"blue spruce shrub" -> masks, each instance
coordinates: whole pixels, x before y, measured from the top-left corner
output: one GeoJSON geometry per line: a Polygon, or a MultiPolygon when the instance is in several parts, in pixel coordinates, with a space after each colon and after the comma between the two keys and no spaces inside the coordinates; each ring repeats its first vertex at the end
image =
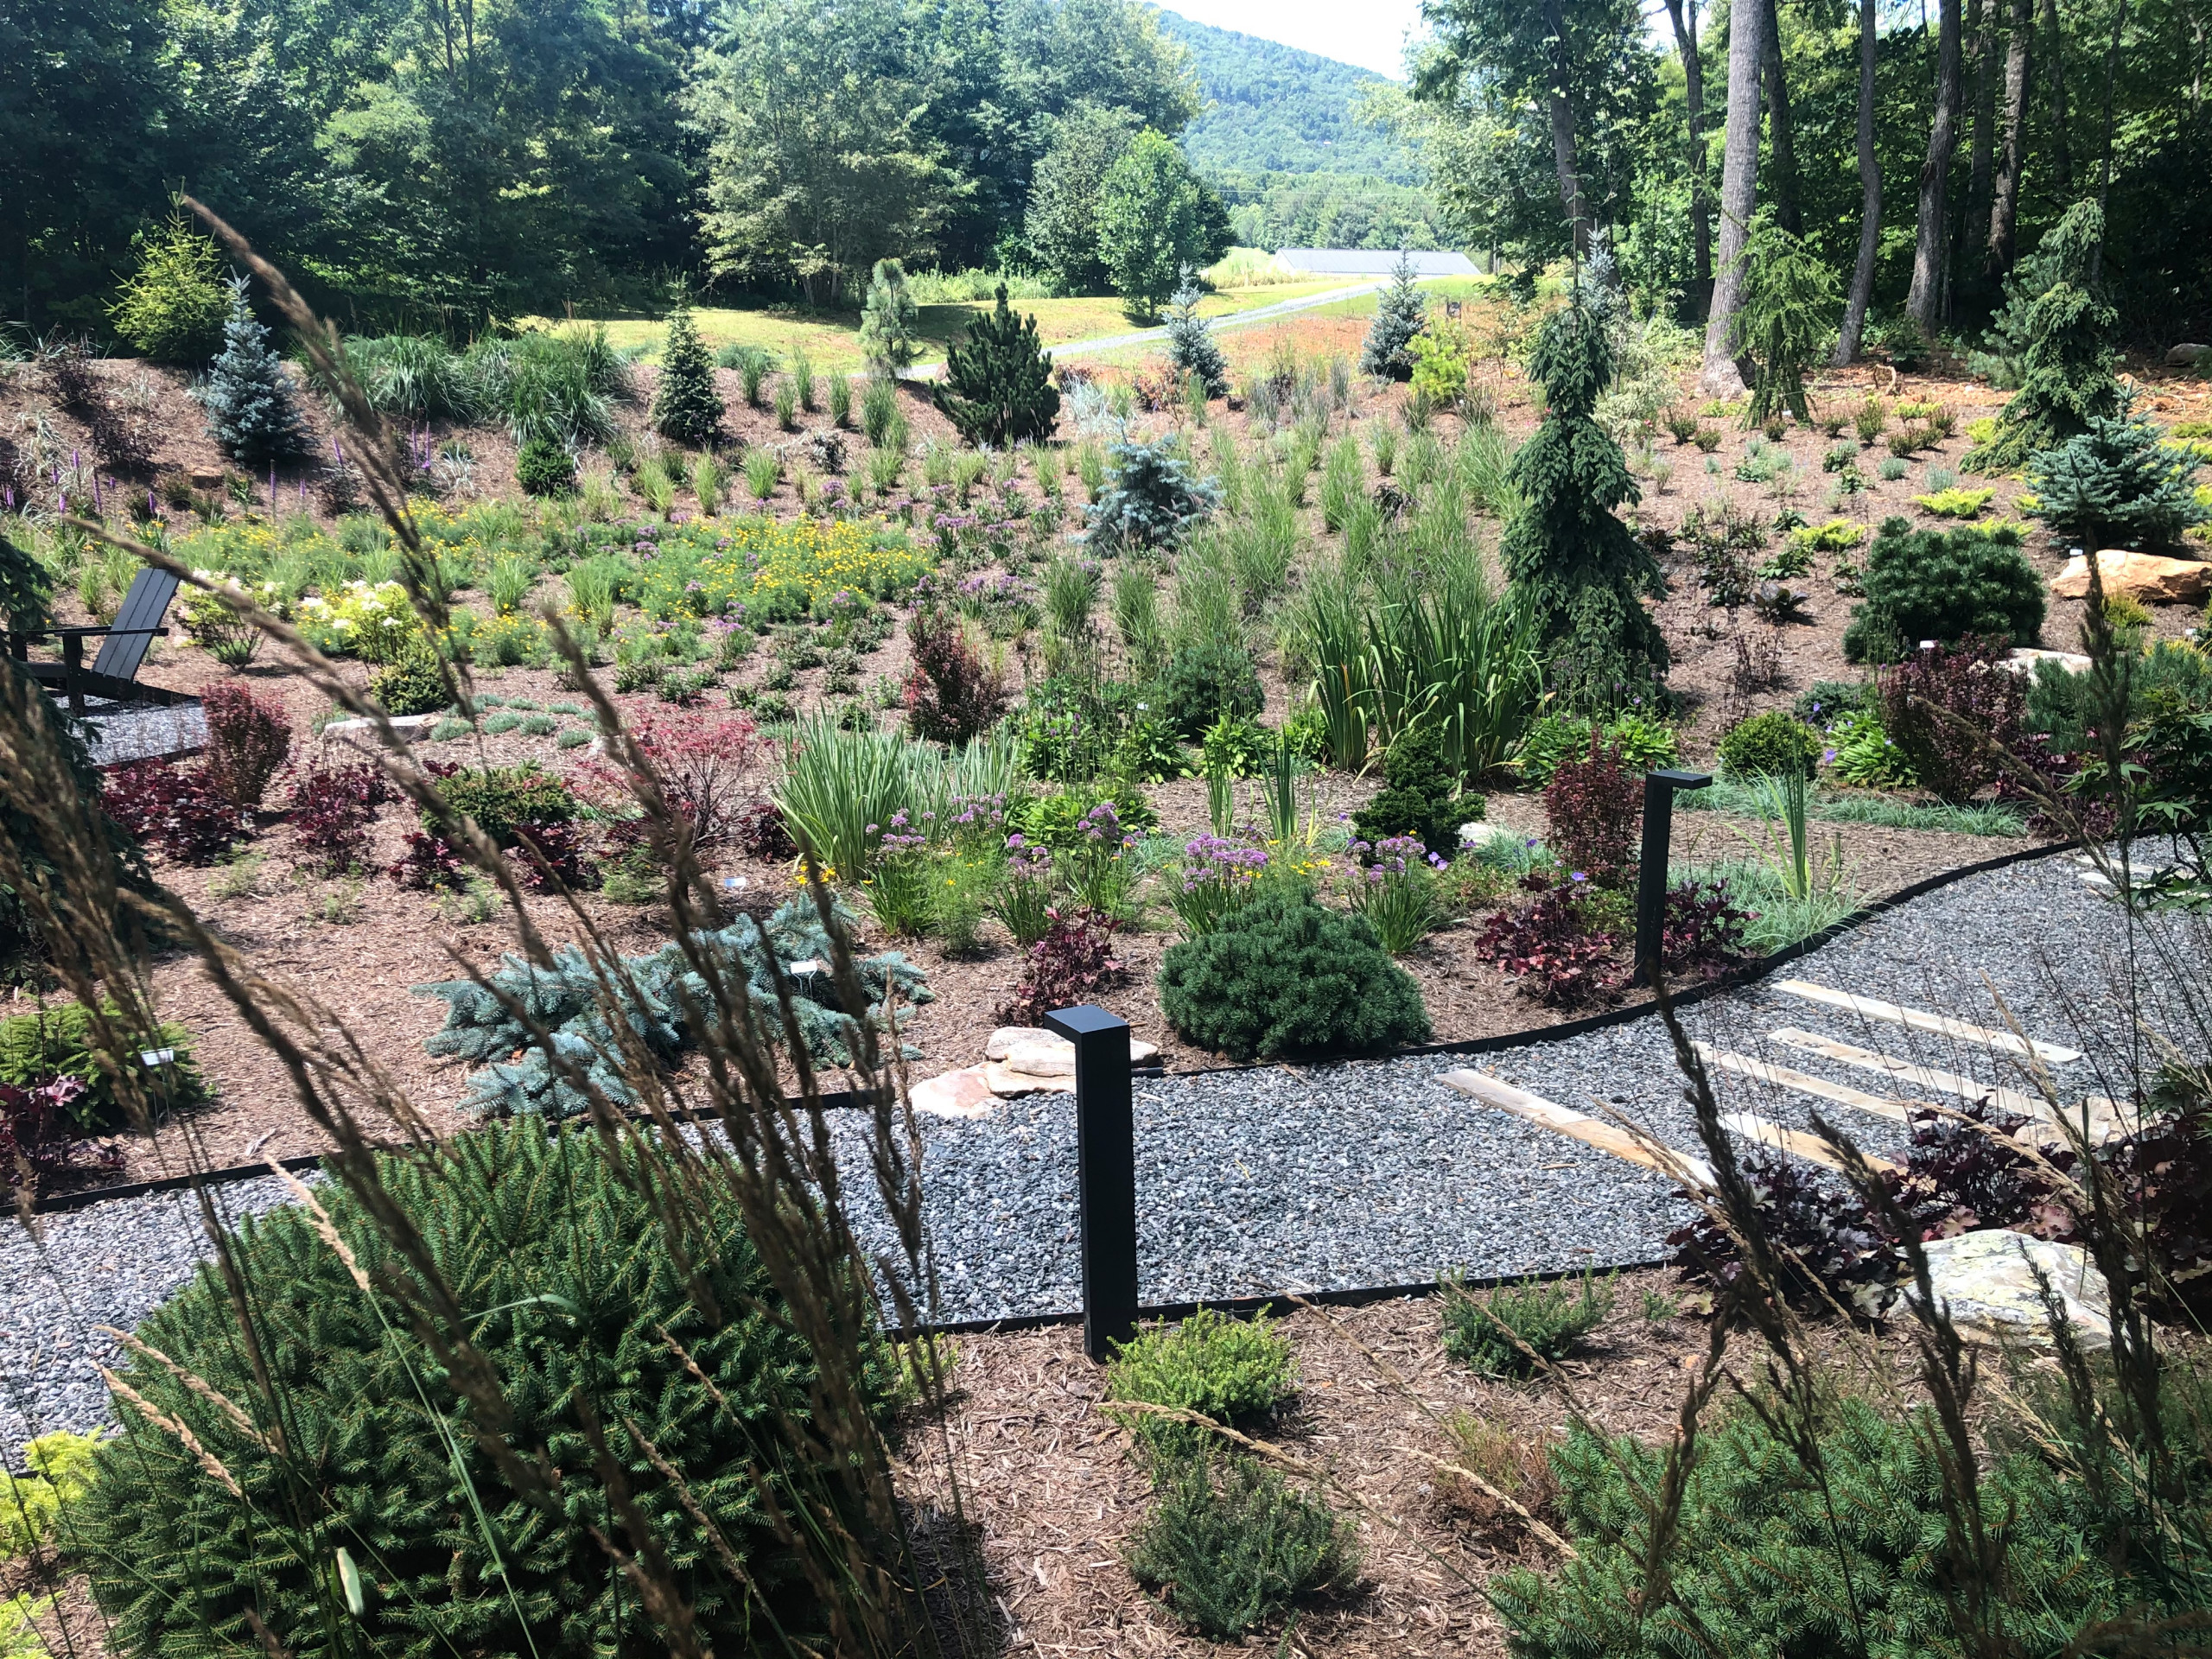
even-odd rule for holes
{"type": "Polygon", "coordinates": [[[223,329],[224,345],[198,395],[206,413],[209,434],[226,454],[249,466],[289,460],[303,454],[308,442],[292,385],[280,356],[270,345],[270,331],[255,317],[248,302],[249,280],[241,275],[230,282],[230,311],[223,329]]]}
{"type": "Polygon", "coordinates": [[[1221,493],[1216,480],[1198,478],[1171,442],[1164,439],[1154,442],[1124,441],[1109,448],[1107,486],[1088,510],[1086,540],[1096,551],[1112,554],[1125,549],[1166,549],[1177,545],[1188,531],[1217,507],[1221,493]]]}

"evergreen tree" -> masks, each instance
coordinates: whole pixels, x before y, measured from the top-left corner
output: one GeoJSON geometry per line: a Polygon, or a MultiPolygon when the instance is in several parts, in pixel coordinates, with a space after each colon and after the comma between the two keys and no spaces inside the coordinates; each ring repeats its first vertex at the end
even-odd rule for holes
{"type": "Polygon", "coordinates": [[[1410,379],[1413,363],[1408,344],[1425,325],[1425,301],[1416,283],[1414,268],[1408,254],[1403,251],[1393,270],[1393,282],[1379,298],[1377,309],[1361,350],[1360,366],[1363,372],[1402,380],[1410,379]]]}
{"type": "Polygon", "coordinates": [[[1182,270],[1182,284],[1173,296],[1166,327],[1169,360],[1178,371],[1189,375],[1201,384],[1208,399],[1225,396],[1230,387],[1225,358],[1198,309],[1203,297],[1193,268],[1186,264],[1182,270]]]}
{"type": "Polygon", "coordinates": [[[0,631],[38,629],[48,620],[53,580],[48,567],[27,550],[19,549],[3,535],[0,535],[0,631]]]}
{"type": "Polygon", "coordinates": [[[123,285],[110,314],[119,335],[156,362],[197,365],[213,356],[221,343],[226,306],[216,250],[212,238],[188,223],[181,212],[175,212],[160,234],[142,230],[133,239],[138,266],[123,285]]]}
{"type": "Polygon", "coordinates": [[[2209,517],[2192,485],[2196,463],[2185,449],[2166,447],[2159,429],[2124,406],[2119,416],[2091,420],[2088,430],[2055,448],[2036,454],[2028,465],[2028,482],[2037,499],[2037,512],[2069,543],[2087,551],[2117,546],[2154,547],[2174,540],[2186,528],[2209,517]]]}
{"type": "Polygon", "coordinates": [[[715,387],[714,360],[699,336],[689,303],[679,303],[670,314],[662,365],[650,412],[653,429],[673,442],[696,446],[709,446],[719,436],[725,404],[715,387]]]}
{"type": "Polygon", "coordinates": [[[1530,609],[1554,685],[1570,704],[1602,710],[1641,699],[1648,709],[1662,702],[1669,655],[1659,629],[1640,601],[1664,593],[1664,579],[1654,558],[1613,512],[1640,499],[1618,448],[1592,417],[1596,401],[1612,382],[1611,353],[1602,323],[1580,305],[1554,314],[1544,324],[1530,358],[1530,374],[1546,391],[1546,418],[1516,456],[1508,476],[1524,500],[1505,531],[1501,549],[1508,573],[1530,609]]]}
{"type": "Polygon", "coordinates": [[[306,448],[306,436],[291,384],[281,359],[270,342],[270,331],[256,319],[248,302],[249,280],[241,275],[230,281],[230,312],[223,330],[224,345],[199,396],[207,414],[209,434],[226,455],[251,466],[296,457],[306,448]]]}
{"type": "Polygon", "coordinates": [[[918,352],[915,336],[918,325],[918,307],[911,296],[901,263],[893,257],[876,261],[862,310],[860,345],[872,368],[880,375],[894,375],[912,364],[918,352]]]}
{"type": "Polygon", "coordinates": [[[2115,313],[2094,289],[2092,274],[2104,231],[2102,212],[2094,200],[2077,202],[2045,238],[2032,263],[2049,284],[2025,308],[2021,386],[1998,416],[1996,431],[1962,458],[1963,470],[1988,474],[2013,472],[2038,452],[2057,448],[2120,410],[2120,392],[2105,340],[2116,322],[2115,313]]]}
{"type": "Polygon", "coordinates": [[[1738,319],[1738,339],[1757,365],[1746,418],[1747,427],[1758,427],[1785,410],[1802,423],[1811,420],[1804,383],[1805,370],[1823,359],[1835,297],[1834,277],[1807,243],[1761,216],[1745,250],[1745,271],[1738,319]]]}
{"type": "Polygon", "coordinates": [[[1060,396],[1051,382],[1052,359],[1041,348],[1034,316],[1017,316],[1009,308],[1007,287],[1002,283],[997,288],[995,310],[969,327],[964,341],[949,350],[944,377],[933,389],[933,398],[968,442],[1002,448],[1024,441],[1041,441],[1050,436],[1057,419],[1060,396]]]}

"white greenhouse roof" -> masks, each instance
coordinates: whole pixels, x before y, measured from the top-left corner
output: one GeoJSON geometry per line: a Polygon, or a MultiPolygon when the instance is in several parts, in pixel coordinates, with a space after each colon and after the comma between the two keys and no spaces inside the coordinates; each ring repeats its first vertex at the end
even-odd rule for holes
{"type": "MultiPolygon", "coordinates": [[[[1298,271],[1319,275],[1390,276],[1402,256],[1395,251],[1284,248],[1276,250],[1276,257],[1298,271]]],[[[1418,276],[1478,276],[1478,269],[1465,255],[1457,251],[1410,251],[1402,257],[1409,258],[1418,276]]]]}

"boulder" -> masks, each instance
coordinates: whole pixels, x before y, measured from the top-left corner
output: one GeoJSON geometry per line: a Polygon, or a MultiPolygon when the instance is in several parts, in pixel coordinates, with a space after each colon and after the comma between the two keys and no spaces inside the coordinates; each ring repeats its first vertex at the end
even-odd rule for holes
{"type": "MultiPolygon", "coordinates": [[[[2212,589],[2212,567],[2200,562],[2118,550],[2104,550],[2095,554],[2106,594],[2122,594],[2146,603],[2200,603],[2212,589]]],[[[2086,599],[2090,582],[2087,555],[2075,555],[2050,583],[2050,592],[2058,598],[2086,599]]]]}
{"type": "MultiPolygon", "coordinates": [[[[994,1031],[986,1045],[986,1060],[1003,1063],[1007,1070],[1038,1077],[1072,1077],[1074,1068],[1074,1045],[1041,1027],[1002,1027],[994,1031]]],[[[1133,1063],[1142,1064],[1158,1057],[1158,1046],[1132,1037],[1131,1055],[1133,1063]]]]}
{"type": "Polygon", "coordinates": [[[2164,363],[2170,366],[2195,367],[2211,348],[2203,343],[2183,342],[2170,347],[2164,357],[2164,363]]]}
{"type": "Polygon", "coordinates": [[[2038,663],[2044,660],[2054,661],[2070,671],[2079,673],[2088,672],[2092,660],[2083,653],[2042,648],[2016,648],[2010,652],[2003,665],[2010,671],[2032,677],[2038,663]]]}
{"type": "MultiPolygon", "coordinates": [[[[2065,1317],[2078,1342],[2087,1349],[2109,1345],[2109,1307],[2107,1284],[2082,1247],[2033,1238],[2009,1230],[1990,1230],[1933,1241],[1924,1246],[1929,1266],[1931,1288],[1939,1305],[1947,1305],[1955,1326],[1967,1339],[2043,1347],[2053,1345],[2050,1321],[2037,1281],[2038,1268],[2061,1300],[2065,1317]]],[[[1916,1289],[1908,1287],[1908,1298],[1916,1297],[1916,1289]]]]}
{"type": "Polygon", "coordinates": [[[909,1096],[914,1109],[918,1113],[955,1119],[988,1116],[995,1098],[980,1065],[944,1074],[912,1085],[909,1096]]]}
{"type": "Polygon", "coordinates": [[[1458,833],[1459,845],[1465,849],[1475,849],[1494,842],[1509,841],[1518,838],[1521,833],[1505,825],[1479,821],[1474,821],[1460,824],[1458,833]]]}

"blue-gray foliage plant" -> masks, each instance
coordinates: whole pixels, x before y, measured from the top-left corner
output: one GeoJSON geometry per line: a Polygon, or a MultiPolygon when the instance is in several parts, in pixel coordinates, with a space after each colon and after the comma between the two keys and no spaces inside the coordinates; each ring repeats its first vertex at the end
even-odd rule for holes
{"type": "Polygon", "coordinates": [[[1226,396],[1230,386],[1226,359],[1198,309],[1204,296],[1192,267],[1184,266],[1181,285],[1173,297],[1166,325],[1169,360],[1177,370],[1200,384],[1209,399],[1226,396]]]}
{"type": "Polygon", "coordinates": [[[1096,551],[1109,555],[1126,550],[1168,549],[1177,545],[1190,528],[1212,512],[1219,505],[1222,489],[1217,480],[1196,476],[1189,462],[1168,439],[1144,442],[1128,438],[1109,448],[1107,485],[1088,510],[1084,539],[1096,551]]]}
{"type": "MultiPolygon", "coordinates": [[[[489,982],[522,1012],[551,1033],[556,1049],[619,1107],[636,1103],[620,1075],[625,1045],[610,1021],[619,1017],[634,1040],[664,1064],[671,1063],[691,1039],[692,1014],[711,1020],[714,1000],[677,942],[651,955],[622,959],[620,971],[598,969],[578,946],[563,947],[544,969],[510,953],[489,982]]],[[[764,1033],[779,1040],[785,1026],[769,952],[783,969],[798,1033],[817,1067],[852,1065],[856,1019],[841,1007],[831,969],[832,945],[810,896],[802,894],[785,903],[763,925],[747,916],[725,929],[696,932],[692,944],[730,984],[742,979],[764,1033]]],[[[463,1109],[483,1113],[537,1112],[564,1118],[587,1110],[586,1094],[555,1071],[521,1016],[474,981],[457,980],[414,988],[449,1004],[445,1025],[424,1043],[431,1055],[489,1064],[469,1076],[463,1109]]],[[[887,1028],[891,999],[909,1006],[933,1000],[921,970],[899,952],[886,952],[852,963],[869,1003],[863,1015],[878,1031],[887,1028]]]]}
{"type": "Polygon", "coordinates": [[[1393,281],[1379,298],[1376,311],[1363,345],[1359,365],[1362,372],[1402,380],[1409,379],[1412,372],[1410,342],[1426,324],[1425,299],[1416,283],[1416,271],[1408,254],[1402,252],[1393,270],[1393,281]]]}
{"type": "Polygon", "coordinates": [[[294,458],[305,451],[308,442],[293,388],[281,358],[270,344],[270,331],[255,317],[248,302],[249,279],[241,275],[230,280],[231,310],[224,327],[224,345],[198,395],[205,410],[210,435],[226,455],[242,462],[256,465],[294,458]]]}

